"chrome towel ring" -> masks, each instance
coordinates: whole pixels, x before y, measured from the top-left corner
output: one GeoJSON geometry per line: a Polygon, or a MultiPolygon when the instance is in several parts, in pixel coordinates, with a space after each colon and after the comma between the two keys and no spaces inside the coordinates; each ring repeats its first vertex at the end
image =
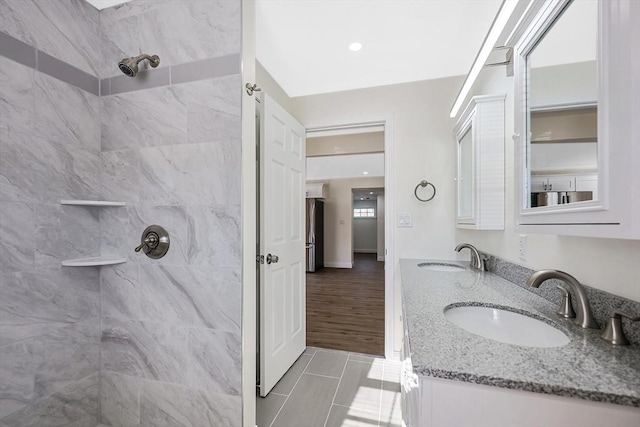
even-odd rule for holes
{"type": "Polygon", "coordinates": [[[415,187],[414,194],[417,199],[422,202],[427,202],[431,200],[435,197],[436,193],[436,189],[434,185],[426,180],[423,180],[415,187]],[[430,186],[433,190],[433,194],[428,198],[424,199],[418,196],[418,188],[421,187],[427,187],[430,186]]]}

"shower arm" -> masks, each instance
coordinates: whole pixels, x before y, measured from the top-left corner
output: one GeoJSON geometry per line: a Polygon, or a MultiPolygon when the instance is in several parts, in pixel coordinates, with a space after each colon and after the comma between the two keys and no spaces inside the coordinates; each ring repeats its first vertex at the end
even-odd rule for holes
{"type": "Polygon", "coordinates": [[[151,56],[147,54],[142,54],[132,58],[134,60],[136,64],[145,59],[149,60],[150,63],[153,68],[157,67],[159,64],[159,60],[158,56],[155,55],[151,56]]]}

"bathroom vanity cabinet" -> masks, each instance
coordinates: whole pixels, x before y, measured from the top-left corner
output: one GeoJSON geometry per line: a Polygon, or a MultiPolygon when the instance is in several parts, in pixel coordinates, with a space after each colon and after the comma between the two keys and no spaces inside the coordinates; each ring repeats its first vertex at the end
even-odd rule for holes
{"type": "Polygon", "coordinates": [[[485,230],[504,230],[505,181],[504,183],[504,131],[505,127],[504,112],[505,95],[486,95],[473,97],[455,127],[455,139],[457,147],[457,207],[456,224],[458,228],[485,230]]]}
{"type": "Polygon", "coordinates": [[[636,427],[639,415],[637,409],[575,399],[481,385],[414,375],[414,386],[408,390],[403,384],[402,394],[403,404],[403,419],[407,427],[458,427],[462,426],[485,427],[507,426],[530,427],[564,427],[568,426],[595,427],[609,426],[624,427],[636,427]]]}

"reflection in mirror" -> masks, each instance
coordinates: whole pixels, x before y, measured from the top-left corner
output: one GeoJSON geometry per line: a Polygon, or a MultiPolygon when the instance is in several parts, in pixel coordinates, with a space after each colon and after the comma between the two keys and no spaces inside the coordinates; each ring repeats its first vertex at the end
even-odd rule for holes
{"type": "Polygon", "coordinates": [[[470,126],[458,142],[459,157],[458,174],[459,187],[458,196],[458,217],[463,218],[471,217],[473,214],[473,197],[472,193],[473,189],[472,185],[473,175],[473,158],[472,129],[470,126]]]}
{"type": "Polygon", "coordinates": [[[528,208],[597,200],[598,176],[597,133],[597,100],[598,96],[597,51],[598,2],[594,0],[573,0],[567,6],[526,57],[528,87],[527,106],[529,135],[527,153],[527,160],[529,199],[528,208]]]}

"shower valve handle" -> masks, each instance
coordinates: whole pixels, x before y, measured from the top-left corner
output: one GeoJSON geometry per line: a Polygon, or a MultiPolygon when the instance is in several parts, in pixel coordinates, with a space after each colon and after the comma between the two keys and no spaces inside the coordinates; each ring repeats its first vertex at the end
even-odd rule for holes
{"type": "Polygon", "coordinates": [[[139,252],[143,247],[147,246],[151,249],[154,249],[158,244],[158,236],[154,233],[149,233],[149,234],[142,242],[139,246],[134,249],[135,252],[139,252]]]}
{"type": "Polygon", "coordinates": [[[141,237],[141,244],[135,248],[135,252],[139,252],[142,250],[144,254],[153,259],[158,259],[163,257],[168,251],[170,244],[170,240],[168,232],[162,227],[158,225],[151,225],[145,229],[141,237]]]}

